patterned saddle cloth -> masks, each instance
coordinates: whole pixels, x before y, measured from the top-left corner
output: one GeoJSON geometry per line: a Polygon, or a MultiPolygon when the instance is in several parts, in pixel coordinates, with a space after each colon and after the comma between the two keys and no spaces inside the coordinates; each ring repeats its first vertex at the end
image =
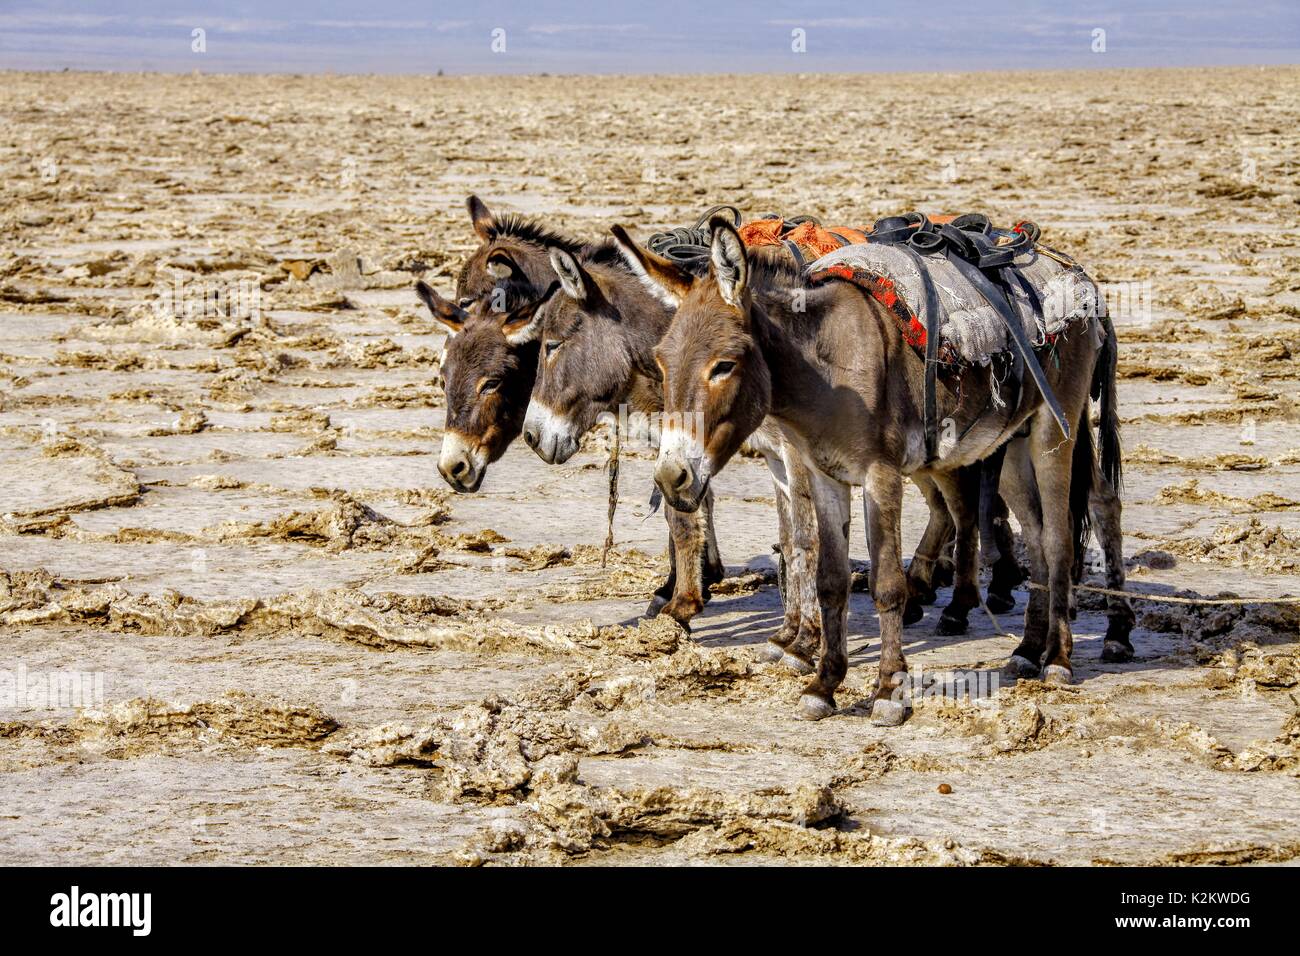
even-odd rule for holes
{"type": "MultiPolygon", "coordinates": [[[[922,269],[929,274],[940,313],[939,360],[947,365],[987,365],[993,357],[1014,347],[1006,323],[986,294],[975,287],[953,258],[939,250],[927,251],[905,243],[872,241],[872,230],[866,232],[867,241],[838,247],[807,266],[809,275],[841,278],[855,282],[894,313],[909,344],[921,350],[926,346],[926,292],[922,269]]],[[[1025,281],[1010,282],[1001,287],[1035,349],[1046,347],[1073,322],[1106,315],[1104,299],[1095,283],[1069,258],[1035,241],[1018,243],[1023,248],[1008,261],[1025,281]]],[[[990,230],[995,245],[1017,234],[1015,230],[990,230]]],[[[1099,321],[1086,326],[1100,348],[1103,332],[1099,321]]]]}
{"type": "MultiPolygon", "coordinates": [[[[993,248],[1005,246],[1016,251],[1006,264],[1023,280],[1000,284],[995,294],[1007,298],[1033,347],[1043,348],[1072,323],[1090,316],[1105,317],[1105,303],[1096,285],[1072,259],[1038,242],[1038,227],[1022,221],[1011,229],[994,229],[983,216],[890,217],[866,228],[825,226],[810,217],[787,219],[772,215],[742,223],[738,209],[731,206],[714,206],[692,227],[651,236],[648,247],[703,275],[708,268],[709,240],[707,222],[718,211],[730,213],[742,240],[749,247],[782,247],[799,267],[815,278],[838,278],[854,282],[892,311],[908,343],[924,352],[927,341],[927,294],[934,295],[940,342],[937,358],[948,375],[968,365],[987,365],[994,356],[1014,348],[1006,321],[987,293],[972,285],[968,263],[956,263],[948,245],[941,242],[917,243],[907,233],[936,233],[976,221],[979,242],[993,248]]],[[[1100,322],[1089,324],[1099,348],[1103,333],[1100,322]]]]}

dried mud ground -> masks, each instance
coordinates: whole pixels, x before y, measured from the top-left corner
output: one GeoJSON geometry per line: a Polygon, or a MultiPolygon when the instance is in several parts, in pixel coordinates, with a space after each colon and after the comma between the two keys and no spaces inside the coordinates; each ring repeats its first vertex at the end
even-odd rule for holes
{"type": "MultiPolygon", "coordinates": [[[[621,221],[638,233],[691,221],[714,201],[855,225],[910,208],[1032,219],[1106,283],[1136,283],[1138,306],[1120,315],[1126,550],[1131,589],[1142,595],[1300,595],[1300,205],[1300,69],[1013,74],[983,86],[919,76],[603,79],[334,78],[4,74],[0,96],[0,859],[31,863],[1286,863],[1300,859],[1300,607],[1140,604],[1134,663],[1100,665],[1101,609],[1085,594],[1076,627],[1076,685],[1003,684],[993,705],[922,706],[901,729],[874,728],[857,705],[875,674],[878,623],[866,594],[852,597],[852,666],[837,715],[815,725],[792,720],[800,681],[752,658],[780,618],[770,554],[776,531],[769,480],[754,459],[740,460],[717,480],[720,544],[732,575],[688,635],[638,617],[665,567],[663,520],[648,514],[649,454],[625,455],[614,554],[600,567],[606,503],[601,436],[565,467],[551,468],[514,446],[473,496],[450,495],[435,470],[443,420],[438,360],[442,338],[411,291],[418,275],[447,292],[472,239],[462,201],[473,190],[498,209],[551,214],[556,227],[592,237],[621,221]],[[160,311],[158,290],[238,289],[260,289],[261,321],[160,311]],[[41,689],[67,671],[96,675],[103,693],[79,708],[41,689]]],[[[974,617],[968,636],[938,638],[936,608],[906,634],[912,668],[996,670],[1014,646],[1019,616],[974,617]]],[[[924,521],[919,497],[909,489],[904,545],[911,551],[924,521]]],[[[865,557],[860,520],[853,523],[853,556],[865,557]]]]}

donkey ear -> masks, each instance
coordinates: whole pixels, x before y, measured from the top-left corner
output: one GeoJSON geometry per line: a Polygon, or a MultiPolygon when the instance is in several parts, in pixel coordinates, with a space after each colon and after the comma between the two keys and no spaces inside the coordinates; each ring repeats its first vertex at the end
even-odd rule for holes
{"type": "Polygon", "coordinates": [[[567,296],[577,302],[582,303],[587,299],[590,286],[590,280],[585,271],[573,256],[567,251],[554,246],[549,252],[550,261],[559,278],[561,287],[567,296]]]}
{"type": "Polygon", "coordinates": [[[676,308],[686,296],[695,281],[694,276],[670,260],[656,254],[636,244],[621,225],[614,225],[611,230],[622,254],[629,266],[647,288],[662,302],[671,308],[676,308]]]}
{"type": "Polygon", "coordinates": [[[482,240],[489,241],[496,236],[496,224],[493,216],[481,199],[475,195],[470,195],[467,199],[467,208],[475,231],[482,240]]]}
{"type": "Polygon", "coordinates": [[[435,319],[448,328],[450,335],[454,335],[461,331],[469,313],[455,304],[443,298],[421,279],[416,285],[416,291],[420,298],[429,309],[435,319]]]}
{"type": "Polygon", "coordinates": [[[720,293],[729,305],[739,308],[747,286],[749,268],[744,244],[734,226],[721,217],[715,217],[710,221],[711,237],[711,262],[720,293]]]}
{"type": "Polygon", "coordinates": [[[519,307],[506,314],[502,321],[502,330],[509,344],[513,346],[519,346],[535,340],[540,336],[542,321],[541,308],[560,287],[560,283],[554,281],[539,299],[519,307]]]}
{"type": "Polygon", "coordinates": [[[488,256],[485,267],[488,273],[497,279],[508,279],[516,277],[521,271],[511,255],[506,250],[495,249],[488,256]]]}

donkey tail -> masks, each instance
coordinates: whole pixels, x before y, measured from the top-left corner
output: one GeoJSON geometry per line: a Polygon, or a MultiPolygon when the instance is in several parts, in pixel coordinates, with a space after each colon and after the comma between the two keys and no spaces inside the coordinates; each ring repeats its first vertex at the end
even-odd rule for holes
{"type": "Polygon", "coordinates": [[[1105,334],[1092,385],[1093,397],[1100,400],[1100,459],[1101,473],[1118,495],[1122,488],[1122,460],[1116,384],[1116,373],[1118,357],[1117,339],[1113,323],[1107,319],[1103,319],[1105,334]]]}
{"type": "Polygon", "coordinates": [[[1091,518],[1088,505],[1096,469],[1095,448],[1089,409],[1086,402],[1078,424],[1078,430],[1073,452],[1069,498],[1069,508],[1072,520],[1074,564],[1074,578],[1077,582],[1081,577],[1087,542],[1091,531],[1091,518]]]}

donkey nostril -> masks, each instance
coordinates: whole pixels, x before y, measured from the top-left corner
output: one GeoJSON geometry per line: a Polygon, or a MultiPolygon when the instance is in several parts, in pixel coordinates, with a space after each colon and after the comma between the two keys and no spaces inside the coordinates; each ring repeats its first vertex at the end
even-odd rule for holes
{"type": "Polygon", "coordinates": [[[690,484],[690,475],[687,469],[683,467],[680,469],[673,487],[680,490],[690,484]]]}
{"type": "Polygon", "coordinates": [[[523,435],[526,444],[531,448],[536,448],[538,441],[537,433],[533,430],[525,429],[523,435]]]}
{"type": "Polygon", "coordinates": [[[469,469],[468,463],[463,459],[457,461],[451,470],[452,477],[459,479],[465,475],[469,469]]]}

